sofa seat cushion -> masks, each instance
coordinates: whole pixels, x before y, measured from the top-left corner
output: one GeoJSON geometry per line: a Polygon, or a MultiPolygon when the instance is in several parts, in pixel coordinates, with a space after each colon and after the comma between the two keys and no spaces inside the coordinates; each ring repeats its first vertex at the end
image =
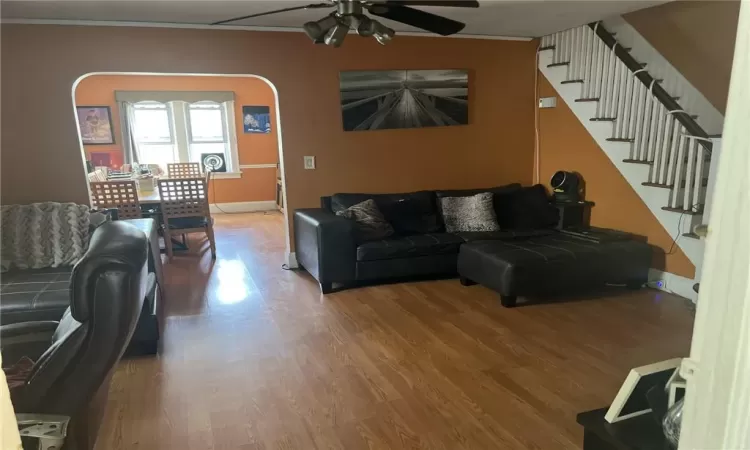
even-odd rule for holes
{"type": "Polygon", "coordinates": [[[357,251],[357,261],[370,261],[401,258],[405,258],[443,254],[457,253],[460,245],[465,241],[462,238],[454,234],[444,233],[431,233],[420,235],[408,236],[392,239],[387,239],[369,242],[358,246],[357,251]]]}
{"type": "Polygon", "coordinates": [[[70,305],[70,298],[69,283],[72,267],[63,267],[59,268],[12,270],[3,274],[0,283],[0,323],[4,324],[31,321],[58,320],[70,305]]]}
{"type": "Polygon", "coordinates": [[[455,233],[466,242],[506,240],[514,240],[545,236],[559,233],[555,230],[549,229],[542,229],[538,230],[508,230],[479,232],[461,232],[455,233]]]}

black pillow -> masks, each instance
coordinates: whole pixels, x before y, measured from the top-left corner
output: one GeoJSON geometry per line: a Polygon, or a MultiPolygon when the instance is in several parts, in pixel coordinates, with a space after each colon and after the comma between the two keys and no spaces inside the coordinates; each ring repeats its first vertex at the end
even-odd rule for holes
{"type": "Polygon", "coordinates": [[[425,213],[421,203],[413,198],[405,198],[400,200],[389,202],[383,204],[381,210],[386,219],[393,227],[396,235],[405,236],[434,232],[437,227],[437,217],[435,214],[425,213]]]}
{"type": "Polygon", "coordinates": [[[507,198],[503,199],[503,207],[505,211],[503,216],[498,212],[498,221],[502,229],[523,230],[541,229],[554,227],[557,223],[559,219],[559,212],[551,203],[544,186],[540,184],[529,187],[525,187],[510,194],[507,198]]]}
{"type": "Polygon", "coordinates": [[[392,225],[397,235],[409,235],[439,232],[441,228],[436,206],[434,193],[430,191],[420,191],[411,193],[381,194],[369,194],[339,193],[331,196],[331,209],[335,213],[348,208],[353,205],[369,199],[373,199],[385,217],[392,225]]]}

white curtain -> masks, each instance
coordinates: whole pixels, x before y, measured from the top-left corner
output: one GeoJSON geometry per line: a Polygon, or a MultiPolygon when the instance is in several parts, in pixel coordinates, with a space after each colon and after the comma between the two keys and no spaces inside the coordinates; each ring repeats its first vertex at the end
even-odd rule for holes
{"type": "Polygon", "coordinates": [[[123,159],[125,164],[130,164],[139,163],[138,151],[135,139],[133,127],[135,122],[134,115],[134,108],[132,103],[125,101],[118,101],[121,123],[121,128],[123,137],[122,142],[123,159]]]}

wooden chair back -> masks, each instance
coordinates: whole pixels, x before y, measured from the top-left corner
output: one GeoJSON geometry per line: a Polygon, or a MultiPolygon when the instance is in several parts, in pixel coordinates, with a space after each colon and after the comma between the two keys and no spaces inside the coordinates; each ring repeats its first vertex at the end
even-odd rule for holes
{"type": "Polygon", "coordinates": [[[184,217],[205,217],[210,218],[210,212],[207,189],[206,178],[200,176],[191,178],[177,178],[159,179],[158,184],[159,192],[161,200],[161,211],[164,219],[184,217]]]}
{"type": "Polygon", "coordinates": [[[142,218],[141,206],[138,197],[138,192],[135,181],[129,180],[121,180],[119,181],[103,181],[91,182],[92,202],[93,206],[98,209],[105,209],[114,208],[118,209],[118,215],[120,219],[127,219],[142,218]]]}
{"type": "Polygon", "coordinates": [[[171,163],[167,164],[167,174],[169,178],[191,178],[204,176],[201,171],[200,163],[192,163],[171,163]]]}

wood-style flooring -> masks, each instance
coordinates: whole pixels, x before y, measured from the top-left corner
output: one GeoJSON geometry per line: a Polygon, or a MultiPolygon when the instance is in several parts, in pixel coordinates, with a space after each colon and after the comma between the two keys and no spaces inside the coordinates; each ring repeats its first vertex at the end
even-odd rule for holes
{"type": "Polygon", "coordinates": [[[168,298],[165,304],[162,348],[158,356],[123,360],[113,380],[109,403],[96,450],[319,449],[580,449],[583,432],[574,420],[577,412],[605,406],[612,400],[630,367],[688,354],[693,315],[682,298],[646,289],[639,291],[613,290],[584,298],[570,298],[503,309],[496,294],[480,286],[462,287],[457,280],[428,281],[367,287],[321,296],[316,282],[304,272],[282,270],[284,243],[281,214],[216,215],[217,260],[213,262],[201,235],[192,236],[190,252],[180,254],[165,266],[168,298]]]}

